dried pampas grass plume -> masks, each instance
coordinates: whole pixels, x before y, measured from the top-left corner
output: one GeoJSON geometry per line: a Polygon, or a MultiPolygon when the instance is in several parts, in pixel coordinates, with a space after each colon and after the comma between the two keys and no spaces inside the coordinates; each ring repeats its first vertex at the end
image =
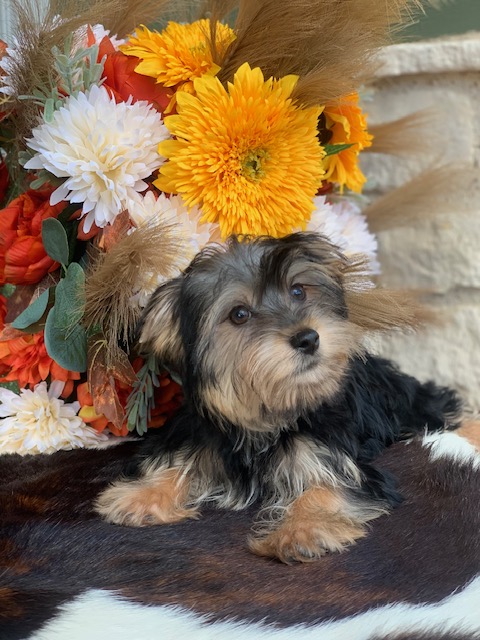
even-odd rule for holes
{"type": "Polygon", "coordinates": [[[378,198],[362,211],[368,221],[369,229],[374,233],[394,228],[409,226],[419,220],[443,213],[448,213],[459,207],[455,202],[455,193],[468,192],[478,177],[478,170],[471,166],[460,165],[456,166],[448,165],[427,170],[400,187],[378,198]]]}
{"type": "Polygon", "coordinates": [[[154,273],[167,278],[174,276],[176,260],[181,250],[178,240],[174,236],[174,226],[156,222],[144,225],[118,242],[107,252],[101,252],[97,249],[92,261],[92,266],[87,274],[85,289],[85,303],[84,324],[94,333],[102,333],[106,341],[107,348],[111,349],[111,354],[115,353],[119,342],[127,343],[132,339],[141,311],[137,304],[133,304],[131,299],[142,280],[142,274],[154,273]]]}
{"type": "Polygon", "coordinates": [[[420,328],[435,321],[434,311],[422,302],[422,294],[407,290],[389,290],[376,287],[362,290],[346,290],[346,302],[349,313],[349,320],[353,323],[367,331],[384,331],[414,329],[420,328]]]}
{"type": "Polygon", "coordinates": [[[431,308],[427,307],[423,301],[424,293],[410,290],[392,290],[376,287],[369,274],[369,260],[363,256],[354,256],[344,263],[342,271],[346,303],[350,322],[360,327],[366,331],[383,331],[417,329],[434,321],[435,317],[431,308]]]}
{"type": "Polygon", "coordinates": [[[375,153],[399,156],[415,154],[433,155],[443,143],[442,122],[446,115],[434,107],[415,112],[398,119],[379,124],[369,124],[368,130],[373,136],[372,146],[364,148],[364,153],[375,153]]]}
{"type": "MultiPolygon", "coordinates": [[[[419,9],[421,5],[415,0],[290,0],[282,2],[278,0],[240,0],[238,4],[238,16],[235,24],[236,40],[230,45],[221,64],[222,68],[218,76],[223,83],[230,81],[236,71],[244,61],[248,60],[251,66],[260,66],[266,77],[272,76],[279,77],[289,74],[295,74],[300,77],[293,97],[306,106],[326,103],[357,90],[359,85],[371,78],[376,66],[373,55],[378,48],[389,43],[392,31],[411,17],[413,9],[419,9]]],[[[223,4],[217,1],[212,4],[216,11],[223,4]]]]}

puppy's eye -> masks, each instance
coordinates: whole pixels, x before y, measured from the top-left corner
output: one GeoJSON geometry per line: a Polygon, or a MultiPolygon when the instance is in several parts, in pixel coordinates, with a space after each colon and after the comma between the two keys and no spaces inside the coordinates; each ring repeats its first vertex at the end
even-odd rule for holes
{"type": "Polygon", "coordinates": [[[238,306],[233,308],[229,316],[230,321],[234,324],[239,325],[244,324],[250,319],[251,315],[251,311],[246,307],[242,306],[238,306]]]}
{"type": "Polygon", "coordinates": [[[305,290],[303,286],[299,284],[293,284],[290,289],[290,296],[296,300],[302,301],[306,299],[306,294],[305,290]]]}

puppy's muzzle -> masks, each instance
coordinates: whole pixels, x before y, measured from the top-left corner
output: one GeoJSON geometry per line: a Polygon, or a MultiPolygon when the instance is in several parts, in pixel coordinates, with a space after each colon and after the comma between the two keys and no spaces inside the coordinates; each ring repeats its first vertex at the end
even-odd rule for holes
{"type": "Polygon", "coordinates": [[[303,329],[290,338],[290,345],[296,350],[306,355],[312,355],[319,349],[319,335],[314,329],[303,329]]]}

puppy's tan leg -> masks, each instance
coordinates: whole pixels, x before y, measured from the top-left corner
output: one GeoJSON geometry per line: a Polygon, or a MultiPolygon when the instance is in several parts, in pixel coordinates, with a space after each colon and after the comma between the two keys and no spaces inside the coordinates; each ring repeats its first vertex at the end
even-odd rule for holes
{"type": "Polygon", "coordinates": [[[349,503],[341,491],[327,487],[315,487],[307,490],[288,507],[285,515],[278,527],[263,537],[254,538],[249,541],[251,550],[258,555],[279,559],[287,564],[293,561],[305,562],[314,560],[331,551],[342,551],[348,545],[365,536],[367,531],[364,523],[385,513],[384,509],[367,507],[363,513],[360,506],[349,503]]]}
{"type": "Polygon", "coordinates": [[[189,490],[189,481],[181,469],[175,468],[161,470],[149,471],[140,480],[128,481],[118,481],[105,490],[99,497],[95,504],[95,510],[109,522],[130,526],[144,526],[177,522],[183,519],[197,517],[197,509],[188,507],[187,503],[189,490]]]}
{"type": "Polygon", "coordinates": [[[476,447],[476,449],[480,451],[480,419],[467,419],[462,422],[460,427],[453,432],[464,438],[471,444],[476,447]]]}

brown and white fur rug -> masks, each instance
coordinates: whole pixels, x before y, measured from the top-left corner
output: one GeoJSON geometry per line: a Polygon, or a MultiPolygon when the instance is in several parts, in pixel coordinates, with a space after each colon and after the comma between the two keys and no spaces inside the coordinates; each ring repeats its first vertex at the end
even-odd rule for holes
{"type": "Polygon", "coordinates": [[[115,478],[138,444],[132,441],[106,450],[62,452],[49,456],[23,457],[10,455],[0,456],[0,640],[259,640],[471,640],[480,636],[480,455],[470,443],[452,432],[391,446],[379,461],[379,466],[396,474],[405,502],[391,514],[373,522],[370,535],[344,554],[329,556],[310,564],[288,566],[252,555],[244,546],[252,520],[252,512],[207,511],[200,520],[136,530],[103,523],[92,511],[92,501],[107,483],[115,478]]]}

